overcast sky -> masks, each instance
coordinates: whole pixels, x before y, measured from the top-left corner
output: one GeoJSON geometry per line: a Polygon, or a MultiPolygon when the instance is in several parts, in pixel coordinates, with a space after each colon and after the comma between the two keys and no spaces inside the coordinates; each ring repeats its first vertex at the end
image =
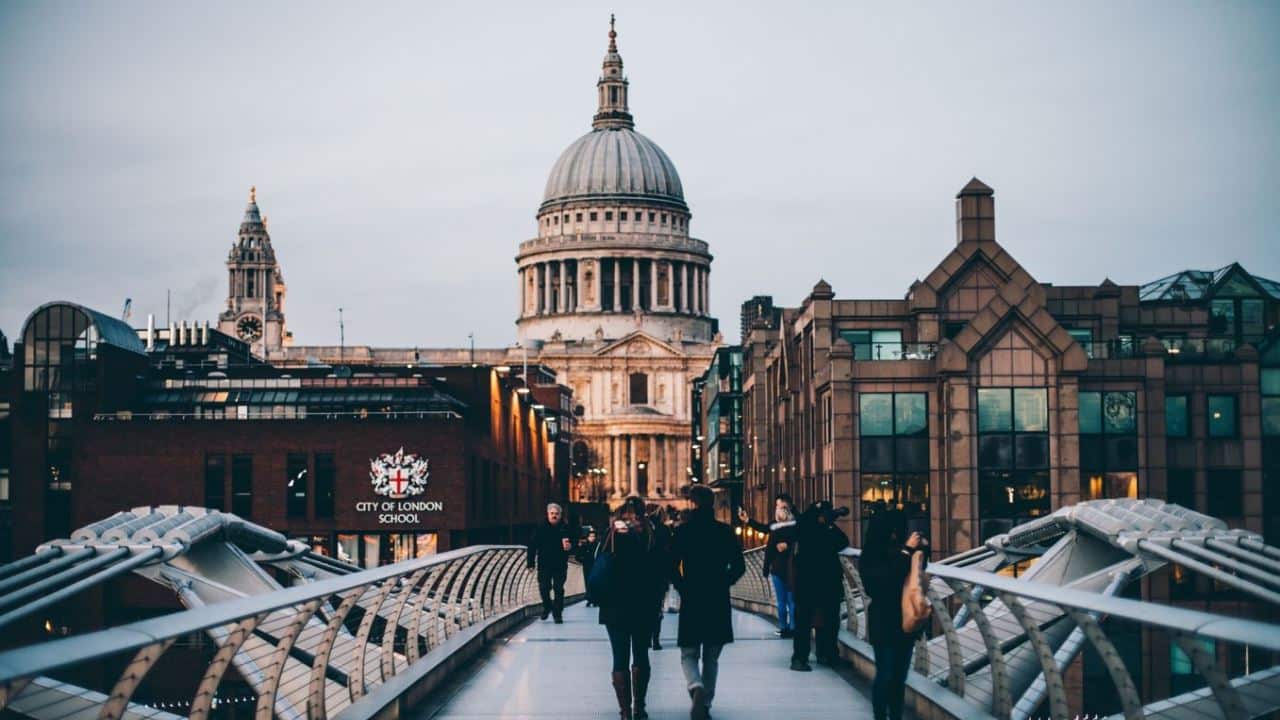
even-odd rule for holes
{"type": "Polygon", "coordinates": [[[299,344],[336,344],[338,306],[344,306],[347,344],[463,346],[470,331],[482,347],[514,341],[516,244],[532,236],[546,176],[561,151],[589,128],[610,10],[615,12],[638,130],[659,143],[677,164],[694,217],[690,229],[713,249],[712,306],[731,342],[737,337],[739,303],[757,293],[794,306],[824,276],[840,297],[899,298],[954,246],[954,194],[974,175],[996,188],[997,240],[1039,280],[1059,284],[1142,283],[1188,267],[1210,269],[1237,260],[1257,275],[1280,277],[1280,3],[1155,2],[999,3],[768,2],[454,3],[0,2],[0,329],[13,338],[31,309],[52,299],[74,300],[115,315],[130,296],[137,326],[152,311],[164,322],[166,289],[172,290],[174,319],[215,320],[227,294],[224,262],[253,183],[288,284],[288,322],[299,344]]]}

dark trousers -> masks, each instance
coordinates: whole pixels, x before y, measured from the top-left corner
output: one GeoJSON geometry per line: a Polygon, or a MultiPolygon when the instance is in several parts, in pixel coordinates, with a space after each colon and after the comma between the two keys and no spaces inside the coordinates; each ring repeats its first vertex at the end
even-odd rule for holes
{"type": "Polygon", "coordinates": [[[873,644],[874,657],[876,669],[872,685],[872,706],[875,720],[901,720],[903,712],[905,685],[914,643],[908,638],[896,638],[889,641],[873,644]]]}
{"type": "Polygon", "coordinates": [[[544,609],[544,613],[550,611],[557,619],[561,618],[564,604],[564,587],[567,571],[566,569],[553,569],[545,570],[540,567],[538,571],[538,577],[539,589],[544,609]]]}
{"type": "Polygon", "coordinates": [[[611,624],[606,625],[612,653],[612,672],[627,672],[629,665],[643,669],[648,669],[650,665],[648,654],[650,635],[648,628],[638,629],[634,622],[629,623],[611,624]]]}
{"type": "Polygon", "coordinates": [[[793,640],[793,661],[808,662],[811,644],[810,633],[816,629],[816,644],[814,648],[818,661],[831,661],[838,657],[837,646],[839,619],[839,602],[816,604],[805,601],[797,601],[795,619],[795,634],[793,640]]]}

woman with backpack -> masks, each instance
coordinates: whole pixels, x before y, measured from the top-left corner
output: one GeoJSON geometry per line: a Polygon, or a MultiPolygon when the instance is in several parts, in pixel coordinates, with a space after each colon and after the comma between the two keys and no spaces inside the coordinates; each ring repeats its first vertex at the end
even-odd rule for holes
{"type": "Polygon", "coordinates": [[[622,720],[643,720],[648,717],[645,699],[651,673],[648,651],[668,577],[669,560],[646,516],[644,503],[639,497],[627,498],[619,509],[597,556],[588,584],[589,597],[600,606],[599,622],[606,626],[612,652],[612,680],[622,720]]]}
{"type": "Polygon", "coordinates": [[[883,510],[870,516],[859,564],[859,573],[870,601],[867,624],[876,667],[872,688],[872,705],[874,720],[902,720],[906,680],[915,639],[920,631],[908,632],[903,627],[903,604],[904,586],[911,573],[914,553],[922,551],[926,544],[922,536],[915,532],[907,535],[906,515],[900,510],[883,510]]]}

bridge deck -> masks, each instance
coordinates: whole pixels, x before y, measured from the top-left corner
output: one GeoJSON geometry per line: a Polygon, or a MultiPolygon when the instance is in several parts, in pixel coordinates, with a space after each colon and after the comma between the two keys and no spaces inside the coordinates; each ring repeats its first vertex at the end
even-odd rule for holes
{"type": "MultiPolygon", "coordinates": [[[[566,609],[564,625],[536,620],[506,640],[469,676],[450,689],[453,695],[437,699],[433,706],[420,708],[413,720],[478,720],[482,718],[584,718],[616,717],[616,704],[609,681],[610,651],[604,627],[597,623],[597,610],[578,604],[566,609]]],[[[735,642],[722,653],[717,695],[712,710],[716,718],[784,716],[793,720],[870,715],[870,703],[863,694],[835,671],[815,665],[812,674],[789,671],[790,642],[776,638],[771,623],[758,617],[734,611],[735,642]]],[[[647,706],[653,720],[688,718],[689,703],[675,642],[677,615],[667,614],[662,625],[663,650],[650,653],[653,673],[647,706]]]]}

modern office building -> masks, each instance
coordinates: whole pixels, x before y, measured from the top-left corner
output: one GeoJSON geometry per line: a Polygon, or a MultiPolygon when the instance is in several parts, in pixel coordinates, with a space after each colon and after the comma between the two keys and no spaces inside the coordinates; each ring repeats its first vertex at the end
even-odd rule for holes
{"type": "Polygon", "coordinates": [[[799,307],[773,309],[767,297],[744,303],[744,373],[745,493],[754,514],[763,516],[776,492],[789,492],[801,503],[825,497],[854,510],[845,527],[856,537],[863,520],[883,507],[903,507],[913,526],[929,535],[939,556],[968,549],[1016,524],[1085,498],[1161,497],[1259,532],[1280,530],[1280,343],[1276,343],[1280,283],[1253,275],[1236,263],[1211,271],[1188,270],[1144,285],[1057,286],[1034,279],[995,238],[994,192],[975,178],[957,196],[957,241],[952,249],[899,299],[841,299],[821,280],[799,307]]]}
{"type": "Polygon", "coordinates": [[[693,482],[705,484],[715,489],[717,514],[722,521],[737,523],[731,519],[735,509],[743,503],[743,443],[742,439],[743,413],[742,405],[743,355],[741,346],[723,346],[718,348],[707,371],[693,382],[691,403],[694,413],[691,429],[691,450],[688,470],[693,482]]]}
{"type": "Polygon", "coordinates": [[[12,552],[26,555],[41,541],[65,536],[74,528],[133,506],[171,504],[223,509],[305,541],[321,552],[368,567],[475,543],[522,541],[540,518],[547,500],[566,498],[572,399],[546,367],[528,366],[528,387],[507,366],[410,364],[397,367],[325,366],[280,368],[257,359],[249,344],[201,324],[140,330],[89,308],[60,302],[42,306],[30,316],[15,347],[16,362],[0,413],[11,425],[12,462],[0,455],[5,500],[22,509],[13,516],[12,552]]]}

